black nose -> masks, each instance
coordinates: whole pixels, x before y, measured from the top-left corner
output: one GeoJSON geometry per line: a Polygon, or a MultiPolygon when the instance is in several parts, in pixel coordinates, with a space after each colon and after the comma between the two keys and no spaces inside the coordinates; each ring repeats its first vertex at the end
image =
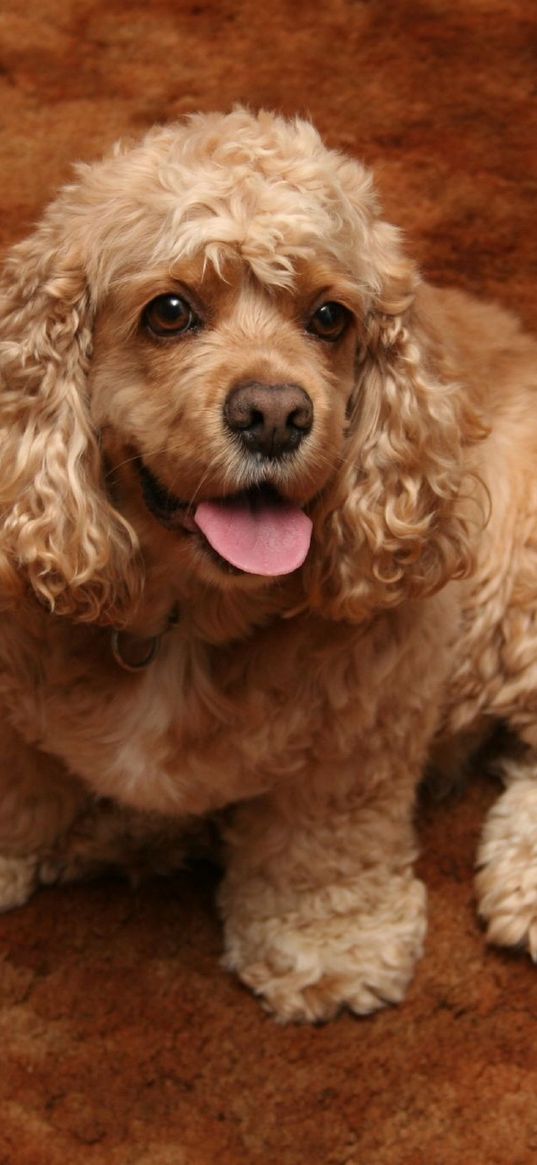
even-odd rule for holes
{"type": "Polygon", "coordinates": [[[310,432],[313,422],[313,404],[308,394],[298,385],[276,385],[248,382],[237,386],[230,392],[224,406],[224,417],[229,428],[239,436],[248,450],[273,458],[281,458],[297,449],[304,437],[310,432]]]}

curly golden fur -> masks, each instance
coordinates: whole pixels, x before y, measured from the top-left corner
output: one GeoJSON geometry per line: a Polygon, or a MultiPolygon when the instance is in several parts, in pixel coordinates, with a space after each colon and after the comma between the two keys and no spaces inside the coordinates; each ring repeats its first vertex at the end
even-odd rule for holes
{"type": "Polygon", "coordinates": [[[425,285],[403,251],[398,231],[382,220],[370,176],[360,164],[325,148],[311,124],[239,109],[157,129],[92,166],[80,166],[29,239],[12,248],[2,271],[0,313],[0,535],[2,740],[5,760],[0,787],[0,902],[5,908],[22,903],[39,882],[79,876],[106,863],[167,868],[178,861],[184,832],[218,811],[227,865],[219,900],[225,927],[226,960],[281,1019],[325,1019],[344,1005],[361,1014],[402,997],[425,937],[424,889],[413,873],[415,790],[433,749],[439,754],[456,735],[475,742],[500,718],[518,732],[525,749],[506,768],[507,788],[487,824],[479,861],[480,906],[494,940],[537,948],[537,832],[530,813],[536,731],[537,348],[508,313],[425,285]],[[197,522],[202,509],[256,514],[260,497],[273,523],[312,521],[312,541],[302,565],[259,572],[227,557],[197,522]]]}

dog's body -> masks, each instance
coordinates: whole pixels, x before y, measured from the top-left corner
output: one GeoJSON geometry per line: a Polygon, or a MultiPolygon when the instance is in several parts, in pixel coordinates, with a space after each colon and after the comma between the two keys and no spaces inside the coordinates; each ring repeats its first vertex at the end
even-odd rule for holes
{"type": "Polygon", "coordinates": [[[344,1004],[361,1014],[403,997],[426,928],[423,888],[413,875],[415,790],[431,752],[458,735],[476,742],[498,718],[515,730],[528,749],[507,767],[507,788],[489,821],[480,856],[480,905],[494,940],[537,946],[537,825],[532,824],[532,749],[537,746],[537,347],[504,311],[420,285],[393,229],[380,221],[366,172],[322,147],[311,126],[238,111],[155,132],[141,145],[90,168],[54,204],[33,238],[15,248],[5,268],[1,331],[2,378],[1,569],[0,689],[4,708],[0,820],[0,904],[22,903],[40,879],[73,876],[102,861],[130,862],[146,836],[163,866],[177,859],[175,830],[227,807],[223,824],[227,868],[220,899],[226,930],[226,961],[284,1018],[324,1018],[344,1004]]]}

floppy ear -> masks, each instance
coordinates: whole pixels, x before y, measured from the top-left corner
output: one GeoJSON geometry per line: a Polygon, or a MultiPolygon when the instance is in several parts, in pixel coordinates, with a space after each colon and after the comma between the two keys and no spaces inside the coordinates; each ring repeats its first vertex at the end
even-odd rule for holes
{"type": "Polygon", "coordinates": [[[467,447],[485,436],[487,431],[460,387],[435,370],[434,348],[440,343],[416,298],[417,278],[413,266],[399,254],[398,232],[384,223],[376,223],[373,245],[380,287],[366,319],[358,361],[344,460],[336,479],[322,503],[317,528],[318,558],[313,557],[311,583],[314,602],[334,617],[360,620],[377,609],[397,606],[404,598],[432,594],[448,580],[468,575],[473,565],[472,543],[483,520],[483,501],[476,478],[468,469],[467,447]]]}
{"type": "Polygon", "coordinates": [[[135,561],[136,542],[134,533],[113,508],[105,492],[98,438],[92,428],[86,396],[86,375],[91,353],[91,336],[94,307],[86,278],[81,244],[77,244],[69,210],[59,197],[33,236],[13,248],[6,261],[0,280],[0,588],[5,597],[16,595],[29,582],[35,593],[54,611],[83,620],[121,621],[121,613],[132,599],[139,584],[139,568],[135,561]]]}

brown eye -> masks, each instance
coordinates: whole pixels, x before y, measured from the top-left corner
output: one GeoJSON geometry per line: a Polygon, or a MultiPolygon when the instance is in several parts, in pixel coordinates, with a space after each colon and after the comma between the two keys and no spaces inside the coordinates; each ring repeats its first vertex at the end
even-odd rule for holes
{"type": "Polygon", "coordinates": [[[144,310],[142,318],[143,324],[152,334],[159,336],[174,336],[182,334],[199,326],[199,320],[185,300],[176,294],[171,293],[159,296],[149,303],[144,310]]]}
{"type": "Polygon", "coordinates": [[[336,302],[329,301],[321,305],[314,314],[309,322],[307,330],[319,338],[330,341],[334,341],[340,338],[345,330],[350,318],[350,313],[347,308],[336,302]]]}

